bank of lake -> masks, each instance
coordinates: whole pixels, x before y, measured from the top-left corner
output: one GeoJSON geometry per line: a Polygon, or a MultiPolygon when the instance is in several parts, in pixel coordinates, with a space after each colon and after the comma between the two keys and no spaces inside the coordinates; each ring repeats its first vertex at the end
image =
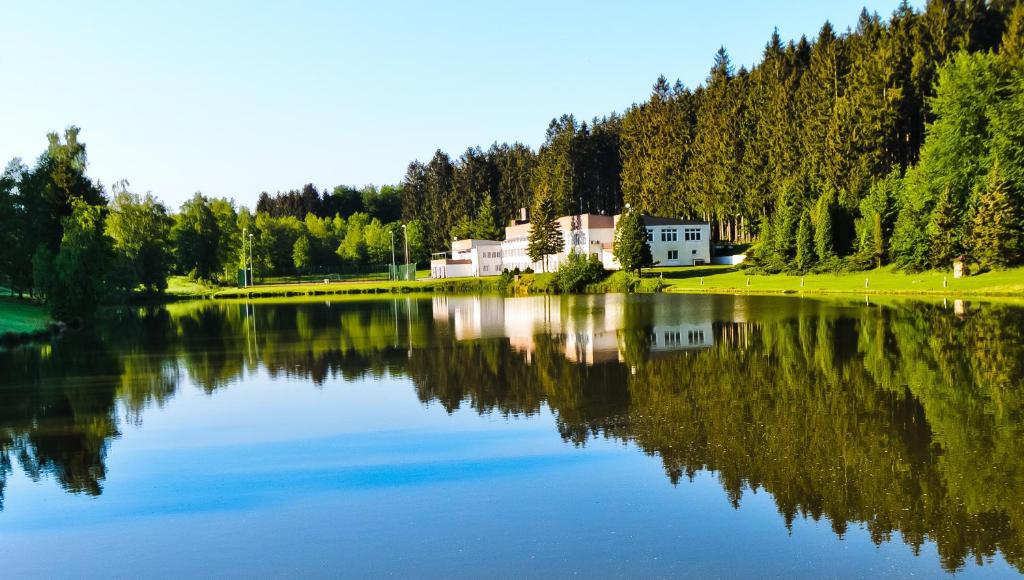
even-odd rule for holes
{"type": "MultiPolygon", "coordinates": [[[[933,271],[917,273],[902,272],[890,267],[858,272],[798,275],[758,274],[733,266],[700,266],[692,267],[654,268],[645,271],[641,280],[622,272],[615,272],[601,282],[588,286],[588,292],[691,293],[910,295],[961,297],[995,297],[1024,298],[1024,268],[990,272],[957,279],[950,272],[933,271]]],[[[421,292],[453,294],[497,293],[516,294],[554,293],[552,273],[521,274],[511,282],[498,277],[434,279],[423,278],[412,281],[366,280],[259,284],[249,288],[220,288],[192,282],[183,277],[172,277],[167,293],[174,299],[206,298],[221,299],[245,299],[360,294],[384,294],[421,292]]]]}

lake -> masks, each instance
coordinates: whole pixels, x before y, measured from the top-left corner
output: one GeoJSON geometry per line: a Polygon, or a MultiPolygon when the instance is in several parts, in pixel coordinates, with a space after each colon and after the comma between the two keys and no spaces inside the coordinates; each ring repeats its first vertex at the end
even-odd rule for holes
{"type": "Polygon", "coordinates": [[[909,576],[1008,577],[1024,571],[1024,308],[996,303],[732,296],[601,295],[571,297],[443,297],[262,303],[193,302],[116,313],[92,330],[69,333],[54,344],[0,352],[0,559],[3,577],[191,577],[195,576],[604,577],[846,577],[909,576]]]}

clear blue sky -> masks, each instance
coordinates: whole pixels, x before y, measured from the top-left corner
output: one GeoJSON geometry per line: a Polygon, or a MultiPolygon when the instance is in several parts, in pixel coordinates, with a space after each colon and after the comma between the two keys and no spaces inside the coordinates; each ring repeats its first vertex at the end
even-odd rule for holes
{"type": "Polygon", "coordinates": [[[741,0],[710,2],[636,2],[558,1],[473,2],[301,1],[54,2],[37,0],[7,3],[0,21],[0,162],[18,156],[31,163],[45,147],[45,132],[79,124],[90,158],[90,175],[107,185],[126,178],[137,191],[150,190],[175,208],[196,190],[252,206],[260,191],[286,190],[310,181],[322,189],[339,184],[398,183],[412,159],[427,160],[438,147],[457,157],[467,146],[517,140],[538,147],[549,119],[569,111],[582,120],[621,110],[646,97],[659,73],[693,87],[704,80],[717,47],[725,44],[736,65],[755,63],[774,26],[785,39],[814,35],[827,18],[840,31],[854,25],[863,5],[887,18],[899,0],[741,0]]]}

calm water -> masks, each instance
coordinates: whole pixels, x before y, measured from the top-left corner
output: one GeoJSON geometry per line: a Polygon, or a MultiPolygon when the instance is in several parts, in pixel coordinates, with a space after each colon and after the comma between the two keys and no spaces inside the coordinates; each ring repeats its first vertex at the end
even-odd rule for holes
{"type": "Polygon", "coordinates": [[[69,335],[56,344],[0,354],[0,576],[498,576],[712,576],[733,577],[1017,576],[1024,566],[1024,308],[993,304],[938,304],[714,296],[608,296],[564,298],[444,298],[268,304],[193,303],[124,314],[89,333],[69,335]]]}

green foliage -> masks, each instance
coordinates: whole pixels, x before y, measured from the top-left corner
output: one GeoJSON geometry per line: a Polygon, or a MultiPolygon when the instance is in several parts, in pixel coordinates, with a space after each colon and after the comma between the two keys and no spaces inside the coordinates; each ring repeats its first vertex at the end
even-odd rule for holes
{"type": "Polygon", "coordinates": [[[191,199],[183,204],[179,213],[174,216],[175,222],[171,230],[171,239],[178,271],[189,275],[196,280],[214,281],[221,270],[220,254],[220,230],[217,219],[210,206],[209,199],[198,192],[191,199]]]}
{"type": "Polygon", "coordinates": [[[294,242],[293,249],[292,253],[294,266],[297,272],[308,272],[313,263],[310,237],[307,235],[302,235],[294,242]]]}
{"type": "Polygon", "coordinates": [[[503,233],[495,218],[495,209],[489,194],[484,196],[483,200],[475,215],[472,219],[467,215],[462,216],[452,229],[452,237],[458,239],[470,239],[501,240],[503,233]]]}
{"type": "Polygon", "coordinates": [[[91,205],[82,200],[72,200],[72,215],[63,220],[64,233],[58,253],[50,260],[43,249],[37,267],[52,268],[51,272],[42,278],[47,303],[54,318],[62,321],[78,317],[88,318],[94,315],[105,291],[105,278],[109,265],[110,239],[103,235],[104,207],[91,205]]]}
{"type": "Polygon", "coordinates": [[[565,244],[561,231],[556,220],[559,216],[553,195],[548,190],[540,193],[534,205],[532,216],[532,225],[529,236],[527,252],[533,262],[541,261],[543,269],[546,273],[548,256],[561,252],[565,244]]]}
{"type": "Polygon", "coordinates": [[[639,274],[643,268],[653,266],[653,258],[647,239],[647,232],[641,214],[636,211],[628,211],[621,215],[616,226],[613,247],[613,255],[618,262],[622,270],[639,274]]]}
{"type": "Polygon", "coordinates": [[[819,263],[828,263],[836,257],[835,244],[834,218],[836,211],[836,207],[834,190],[829,188],[819,197],[812,210],[810,217],[812,223],[815,254],[819,263]]]}
{"type": "Polygon", "coordinates": [[[405,224],[405,236],[407,236],[410,258],[414,262],[423,262],[429,259],[429,251],[426,242],[426,237],[423,224],[420,220],[413,220],[405,224]]]}
{"type": "Polygon", "coordinates": [[[560,293],[578,293],[584,291],[588,285],[598,282],[605,276],[605,271],[599,259],[594,255],[590,256],[571,250],[565,261],[561,263],[554,277],[554,284],[560,293]]]}
{"type": "Polygon", "coordinates": [[[797,271],[804,272],[810,269],[814,263],[816,257],[814,239],[814,234],[809,211],[805,211],[801,217],[797,233],[796,246],[795,264],[797,271]]]}
{"type": "Polygon", "coordinates": [[[128,293],[140,285],[148,292],[161,292],[167,287],[167,278],[172,262],[170,233],[173,222],[164,206],[150,194],[143,196],[128,191],[126,182],[121,182],[113,187],[114,194],[105,223],[105,233],[112,241],[115,269],[121,273],[117,285],[123,293],[128,293]]]}
{"type": "Polygon", "coordinates": [[[18,187],[24,169],[18,160],[12,160],[0,176],[0,283],[13,290],[21,290],[29,286],[27,276],[31,269],[31,254],[26,252],[24,225],[25,216],[18,187]]]}
{"type": "Polygon", "coordinates": [[[867,261],[874,263],[875,267],[880,267],[888,261],[888,249],[895,225],[896,213],[896,200],[900,198],[903,179],[895,168],[888,176],[872,185],[867,196],[861,201],[859,209],[862,217],[857,221],[858,254],[867,261]]]}
{"type": "Polygon", "coordinates": [[[990,170],[985,188],[980,196],[977,209],[971,223],[971,255],[983,268],[1000,269],[1024,261],[1024,209],[1021,205],[1019,196],[1012,195],[1007,182],[997,161],[990,170]]]}
{"type": "Polygon", "coordinates": [[[962,253],[964,248],[961,238],[961,229],[962,217],[959,209],[952,197],[949,188],[943,191],[933,211],[926,229],[928,235],[930,248],[929,256],[932,267],[940,269],[950,267],[954,258],[962,253]]]}

